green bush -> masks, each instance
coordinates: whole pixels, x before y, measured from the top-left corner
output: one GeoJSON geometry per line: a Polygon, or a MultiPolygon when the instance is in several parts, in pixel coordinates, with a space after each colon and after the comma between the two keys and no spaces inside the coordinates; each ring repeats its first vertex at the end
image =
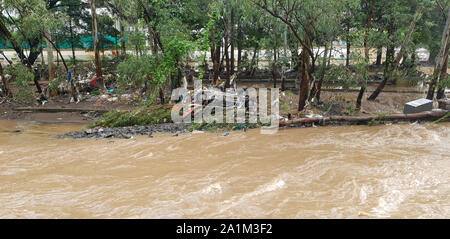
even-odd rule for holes
{"type": "Polygon", "coordinates": [[[33,99],[33,93],[28,84],[32,81],[34,80],[34,76],[27,67],[21,64],[15,64],[17,65],[12,65],[8,66],[5,70],[6,73],[11,75],[18,89],[18,91],[15,95],[15,99],[20,103],[25,104],[30,103],[33,99]]]}
{"type": "Polygon", "coordinates": [[[124,127],[137,125],[141,126],[148,125],[159,124],[160,123],[171,122],[171,111],[169,106],[148,107],[142,107],[132,111],[111,111],[105,114],[102,119],[91,124],[88,128],[103,127],[124,127]]]}
{"type": "Polygon", "coordinates": [[[349,89],[350,87],[358,85],[359,81],[359,79],[357,75],[353,73],[347,68],[344,66],[331,66],[326,72],[323,83],[325,85],[339,85],[343,87],[345,89],[349,89]]]}

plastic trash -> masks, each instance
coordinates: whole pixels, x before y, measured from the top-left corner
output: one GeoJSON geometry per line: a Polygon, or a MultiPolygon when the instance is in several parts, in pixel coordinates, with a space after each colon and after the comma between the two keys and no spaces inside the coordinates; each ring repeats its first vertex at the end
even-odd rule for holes
{"type": "Polygon", "coordinates": [[[72,72],[70,70],[68,73],[68,78],[67,83],[68,85],[71,81],[72,76],[72,72]]]}
{"type": "Polygon", "coordinates": [[[244,128],[246,128],[244,127],[248,125],[248,122],[246,122],[241,124],[240,124],[234,128],[232,129],[235,130],[242,130],[244,128]]]}

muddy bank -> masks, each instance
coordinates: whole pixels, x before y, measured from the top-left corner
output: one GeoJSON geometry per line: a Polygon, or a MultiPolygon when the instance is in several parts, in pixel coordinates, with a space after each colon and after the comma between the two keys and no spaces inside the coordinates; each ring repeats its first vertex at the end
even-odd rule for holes
{"type": "Polygon", "coordinates": [[[72,132],[59,136],[59,138],[72,138],[76,139],[87,138],[99,139],[110,138],[114,138],[129,139],[133,136],[147,136],[152,137],[152,133],[171,133],[176,135],[180,133],[184,133],[188,131],[189,124],[187,124],[163,123],[165,124],[160,124],[144,126],[135,126],[115,128],[97,128],[84,130],[82,131],[72,132]]]}
{"type": "Polygon", "coordinates": [[[43,105],[36,102],[28,104],[19,104],[10,99],[6,100],[0,104],[0,120],[9,120],[32,121],[40,123],[65,123],[88,124],[97,120],[101,119],[102,114],[107,111],[120,109],[126,110],[134,107],[122,101],[110,102],[106,99],[102,99],[101,96],[85,96],[84,100],[78,103],[70,103],[70,96],[66,95],[51,99],[43,105]]]}

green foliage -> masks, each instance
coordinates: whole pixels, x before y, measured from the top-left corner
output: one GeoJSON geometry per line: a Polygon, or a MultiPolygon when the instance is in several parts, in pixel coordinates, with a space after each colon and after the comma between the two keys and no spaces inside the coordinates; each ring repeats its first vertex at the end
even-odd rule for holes
{"type": "Polygon", "coordinates": [[[439,80],[438,86],[443,88],[448,87],[446,88],[450,88],[450,76],[449,78],[447,74],[444,78],[439,80]]]}
{"type": "Polygon", "coordinates": [[[89,125],[89,128],[102,127],[124,127],[138,125],[140,126],[157,124],[164,123],[169,123],[171,120],[171,114],[170,107],[164,106],[159,106],[157,107],[141,107],[136,110],[130,111],[111,111],[105,114],[102,119],[93,123],[89,125]]]}
{"type": "Polygon", "coordinates": [[[445,121],[450,118],[450,112],[446,114],[446,115],[435,121],[432,123],[440,123],[445,121]]]}
{"type": "Polygon", "coordinates": [[[349,89],[350,87],[358,85],[359,81],[359,80],[358,76],[354,73],[353,73],[347,68],[343,66],[331,66],[331,68],[327,70],[327,71],[324,77],[324,84],[327,85],[337,85],[341,86],[345,89],[349,89]]]}
{"type": "Polygon", "coordinates": [[[29,39],[41,36],[42,32],[52,32],[60,29],[65,21],[67,21],[67,17],[64,13],[57,11],[50,11],[47,5],[47,1],[41,0],[4,0],[4,8],[10,13],[7,17],[13,18],[19,33],[21,33],[16,35],[17,42],[27,43],[29,39]],[[14,10],[21,13],[17,15],[13,14],[14,10]],[[15,20],[13,16],[18,16],[15,20]]]}
{"type": "Polygon", "coordinates": [[[8,66],[5,70],[5,73],[9,74],[12,76],[15,83],[19,91],[15,94],[15,99],[20,103],[26,104],[24,103],[30,103],[33,99],[33,94],[29,86],[28,86],[30,82],[32,82],[34,78],[34,75],[30,72],[28,68],[23,65],[19,64],[14,64],[16,65],[12,65],[8,66]]]}
{"type": "Polygon", "coordinates": [[[58,85],[58,79],[54,79],[49,83],[48,88],[48,89],[53,90],[57,90],[58,88],[59,83],[58,85]]]}
{"type": "Polygon", "coordinates": [[[135,86],[135,87],[141,88],[145,81],[149,81],[151,84],[157,67],[157,60],[154,56],[145,55],[139,58],[132,55],[128,55],[126,59],[118,65],[117,69],[119,76],[117,82],[120,88],[124,89],[135,86]]]}
{"type": "Polygon", "coordinates": [[[158,87],[167,82],[171,75],[177,73],[180,66],[179,65],[192,50],[195,49],[195,44],[187,40],[180,40],[176,38],[172,38],[165,42],[165,50],[164,54],[154,55],[147,55],[145,54],[139,57],[131,55],[127,57],[124,61],[119,64],[117,69],[119,74],[118,82],[120,87],[127,88],[132,86],[141,87],[146,82],[151,86],[158,87]]]}
{"type": "Polygon", "coordinates": [[[282,104],[280,107],[285,110],[291,110],[291,107],[287,104],[282,104]]]}

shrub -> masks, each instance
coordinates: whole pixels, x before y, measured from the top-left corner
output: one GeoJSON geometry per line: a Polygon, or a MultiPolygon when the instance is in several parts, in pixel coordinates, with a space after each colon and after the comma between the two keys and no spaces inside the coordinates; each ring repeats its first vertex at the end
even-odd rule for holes
{"type": "Polygon", "coordinates": [[[34,76],[27,67],[21,64],[15,64],[17,65],[12,65],[7,67],[5,70],[6,73],[11,75],[13,78],[18,89],[18,91],[15,95],[15,99],[20,103],[24,104],[29,103],[33,100],[33,93],[29,86],[28,87],[29,82],[34,80],[34,76]]]}
{"type": "Polygon", "coordinates": [[[171,122],[171,111],[169,106],[157,106],[153,107],[142,107],[132,111],[111,111],[105,114],[102,119],[91,124],[88,128],[101,127],[124,127],[137,125],[141,126],[146,125],[150,125],[168,122],[171,122]]]}
{"type": "Polygon", "coordinates": [[[359,80],[357,75],[352,73],[349,69],[344,66],[331,66],[331,68],[327,70],[323,80],[324,85],[340,85],[345,89],[349,89],[350,87],[358,85],[359,80]]]}

